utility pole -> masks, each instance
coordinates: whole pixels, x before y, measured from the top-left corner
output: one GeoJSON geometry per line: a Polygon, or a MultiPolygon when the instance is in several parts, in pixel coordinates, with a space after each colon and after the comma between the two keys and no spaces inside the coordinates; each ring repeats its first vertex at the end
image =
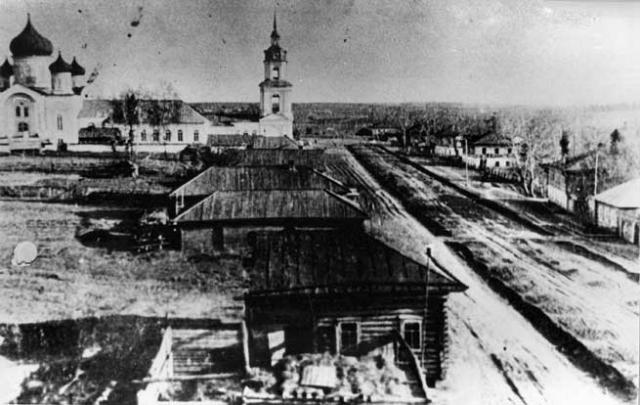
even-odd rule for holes
{"type": "Polygon", "coordinates": [[[469,187],[469,180],[468,161],[468,142],[466,137],[464,138],[465,146],[465,166],[466,182],[466,186],[469,187]]]}
{"type": "Polygon", "coordinates": [[[420,339],[422,340],[421,345],[421,366],[424,370],[426,347],[426,343],[424,337],[426,332],[426,328],[428,312],[428,299],[429,277],[429,272],[431,256],[431,246],[427,244],[426,252],[427,258],[427,262],[425,278],[425,301],[423,315],[423,319],[420,339]]]}

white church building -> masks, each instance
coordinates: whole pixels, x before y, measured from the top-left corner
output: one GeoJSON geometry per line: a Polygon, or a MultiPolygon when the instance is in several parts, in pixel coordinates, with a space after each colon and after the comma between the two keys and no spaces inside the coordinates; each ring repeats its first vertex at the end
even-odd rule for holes
{"type": "Polygon", "coordinates": [[[71,64],[67,63],[60,52],[54,60],[52,43],[34,28],[28,16],[26,25],[22,32],[11,41],[10,46],[13,63],[6,59],[0,69],[0,144],[8,144],[17,149],[22,148],[30,149],[32,145],[47,143],[78,143],[78,114],[82,107],[82,100],[80,94],[84,85],[83,78],[85,71],[74,58],[71,64]]]}
{"type": "MultiPolygon", "coordinates": [[[[80,134],[94,134],[102,128],[108,128],[112,134],[115,127],[124,139],[131,139],[138,150],[161,148],[165,150],[177,151],[189,144],[197,143],[206,144],[209,135],[260,135],[266,137],[293,137],[292,86],[286,79],[287,52],[279,45],[280,37],[277,28],[276,16],[274,16],[270,47],[264,51],[264,80],[259,84],[260,94],[260,116],[249,120],[242,120],[223,125],[211,121],[180,100],[174,100],[180,105],[174,121],[161,126],[145,121],[146,112],[140,111],[140,122],[131,129],[115,117],[113,104],[118,100],[88,99],[82,96],[85,71],[74,58],[71,63],[66,62],[61,53],[55,57],[52,43],[35,29],[29,16],[24,30],[10,42],[12,61],[7,59],[0,67],[0,149],[19,150],[23,149],[54,148],[63,144],[74,150],[88,150],[80,134]]],[[[146,100],[140,106],[149,105],[150,100],[146,100]]]]}

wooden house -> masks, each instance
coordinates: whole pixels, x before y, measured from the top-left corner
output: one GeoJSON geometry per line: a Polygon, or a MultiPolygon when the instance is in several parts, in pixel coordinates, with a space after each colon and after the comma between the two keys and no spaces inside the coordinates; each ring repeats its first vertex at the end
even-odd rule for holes
{"type": "MultiPolygon", "coordinates": [[[[251,236],[251,255],[248,261],[248,289],[245,295],[246,320],[250,338],[250,359],[252,365],[270,365],[281,355],[311,352],[351,354],[355,348],[397,332],[412,350],[425,370],[428,384],[433,385],[442,375],[442,365],[446,350],[446,324],[445,303],[448,293],[462,291],[468,288],[444,269],[410,259],[394,249],[362,232],[289,230],[282,232],[257,232],[251,236]]],[[[400,365],[407,360],[398,355],[395,360],[400,365]]]]}
{"type": "Polygon", "coordinates": [[[626,240],[633,243],[638,243],[639,235],[640,231],[638,221],[638,217],[640,214],[640,177],[609,189],[595,196],[595,217],[597,226],[614,231],[620,236],[626,240]]]}
{"type": "Polygon", "coordinates": [[[246,191],[269,190],[322,190],[327,189],[343,195],[349,191],[342,183],[319,171],[306,167],[300,167],[268,166],[264,167],[244,166],[235,166],[229,167],[211,166],[169,194],[169,205],[168,209],[169,217],[172,218],[217,191],[246,191]]]}
{"type": "Polygon", "coordinates": [[[463,154],[465,155],[462,160],[466,160],[470,166],[478,169],[501,168],[505,168],[514,167],[516,162],[516,158],[514,142],[509,137],[493,132],[467,143],[468,151],[464,151],[465,145],[462,141],[463,154]]]}
{"type": "Polygon", "coordinates": [[[262,190],[216,191],[178,215],[173,221],[180,230],[182,252],[211,254],[224,251],[239,253],[247,246],[247,236],[249,232],[260,230],[280,230],[288,228],[298,228],[317,229],[338,228],[348,233],[362,228],[366,216],[356,203],[334,192],[324,189],[298,189],[294,190],[278,189],[262,190]]]}

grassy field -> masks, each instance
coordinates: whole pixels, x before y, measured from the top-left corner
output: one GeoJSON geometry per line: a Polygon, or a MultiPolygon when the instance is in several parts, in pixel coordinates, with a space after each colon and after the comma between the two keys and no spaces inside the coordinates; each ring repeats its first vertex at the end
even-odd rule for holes
{"type": "Polygon", "coordinates": [[[96,221],[110,221],[114,224],[140,213],[137,209],[5,201],[0,203],[0,293],[3,298],[0,302],[0,322],[30,322],[111,314],[132,314],[150,316],[200,317],[215,318],[236,318],[239,310],[231,297],[241,292],[242,270],[236,259],[201,258],[189,260],[176,251],[164,251],[139,254],[84,246],[74,236],[88,216],[96,221]],[[37,260],[29,266],[21,267],[11,266],[11,260],[15,244],[27,239],[37,245],[39,253],[37,260]]]}

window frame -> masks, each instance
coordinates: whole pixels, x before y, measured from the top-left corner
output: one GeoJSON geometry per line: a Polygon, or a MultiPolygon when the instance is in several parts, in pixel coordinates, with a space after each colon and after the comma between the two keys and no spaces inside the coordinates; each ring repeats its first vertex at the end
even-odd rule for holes
{"type": "Polygon", "coordinates": [[[177,141],[179,142],[183,142],[184,140],[183,131],[182,129],[178,129],[177,132],[177,141]]]}
{"type": "Polygon", "coordinates": [[[273,94],[271,97],[271,110],[272,114],[276,114],[280,113],[280,95],[278,94],[273,94]],[[277,102],[275,102],[273,101],[277,100],[277,102]]]}
{"type": "Polygon", "coordinates": [[[194,143],[197,142],[199,142],[199,130],[195,129],[193,135],[193,139],[194,143]]]}
{"type": "Polygon", "coordinates": [[[353,321],[340,321],[338,324],[337,337],[336,341],[337,345],[337,353],[341,353],[345,347],[351,347],[359,344],[361,337],[361,326],[359,321],[353,321]],[[349,345],[345,346],[343,343],[343,333],[345,332],[344,327],[347,325],[355,325],[355,345],[349,345]]]}
{"type": "Polygon", "coordinates": [[[61,114],[57,114],[56,121],[56,126],[58,131],[62,131],[63,129],[63,118],[61,114]]]}
{"type": "Polygon", "coordinates": [[[401,326],[401,334],[403,338],[409,347],[413,350],[422,350],[423,344],[423,324],[422,320],[418,319],[410,319],[406,320],[403,320],[401,326]],[[407,325],[412,325],[417,323],[418,327],[417,334],[418,345],[417,347],[413,346],[407,338],[406,331],[407,325]]]}
{"type": "Polygon", "coordinates": [[[22,116],[21,113],[21,106],[19,105],[17,105],[15,109],[15,113],[16,117],[20,117],[22,116]]]}

